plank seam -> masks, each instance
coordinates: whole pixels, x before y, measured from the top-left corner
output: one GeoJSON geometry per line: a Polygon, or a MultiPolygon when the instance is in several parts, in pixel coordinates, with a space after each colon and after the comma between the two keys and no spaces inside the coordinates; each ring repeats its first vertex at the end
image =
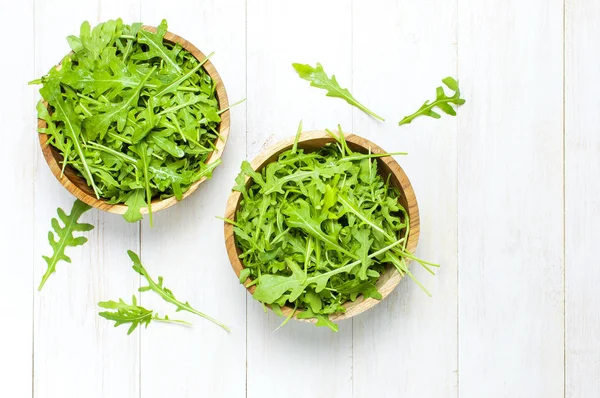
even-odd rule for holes
{"type": "Polygon", "coordinates": [[[563,0],[563,32],[562,55],[562,69],[563,74],[562,89],[563,100],[562,115],[562,160],[563,164],[562,166],[563,188],[562,192],[563,210],[562,225],[563,229],[562,233],[563,247],[563,321],[563,397],[567,398],[567,342],[566,338],[567,334],[566,329],[566,293],[566,268],[567,264],[566,259],[566,27],[567,1],[563,0]]]}

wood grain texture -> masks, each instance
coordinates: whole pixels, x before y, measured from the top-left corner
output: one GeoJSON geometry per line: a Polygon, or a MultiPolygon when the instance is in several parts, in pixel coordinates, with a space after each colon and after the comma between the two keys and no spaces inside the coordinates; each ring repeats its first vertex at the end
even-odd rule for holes
{"type": "MultiPolygon", "coordinates": [[[[292,67],[292,63],[322,64],[329,74],[334,73],[342,86],[352,88],[352,50],[351,3],[344,0],[325,1],[309,0],[301,3],[263,0],[252,0],[247,3],[248,79],[247,159],[252,159],[265,147],[280,140],[294,135],[302,118],[305,130],[336,128],[337,124],[349,131],[352,121],[351,107],[341,99],[328,98],[325,91],[311,87],[307,81],[300,79],[292,67]]],[[[352,396],[352,321],[340,321],[338,333],[303,322],[291,322],[274,332],[283,319],[271,313],[265,314],[261,304],[247,296],[248,307],[247,398],[280,396],[284,394],[290,398],[313,396],[317,397],[346,398],[352,396]]]]}
{"type": "MultiPolygon", "coordinates": [[[[432,297],[427,296],[411,279],[405,278],[394,292],[380,305],[354,319],[353,389],[355,398],[385,397],[394,398],[456,398],[458,393],[457,336],[457,174],[457,118],[445,115],[439,120],[423,117],[416,119],[410,124],[399,127],[397,121],[419,108],[425,100],[435,98],[435,89],[447,75],[457,77],[456,63],[457,5],[456,0],[431,0],[426,1],[396,0],[383,2],[353,1],[353,52],[354,78],[353,95],[387,120],[384,124],[354,109],[354,132],[373,140],[389,151],[406,151],[409,155],[395,157],[411,179],[419,203],[421,226],[417,257],[440,264],[434,277],[413,261],[410,272],[431,292],[432,297]]],[[[467,96],[468,102],[458,113],[461,119],[473,99],[467,96]]]]}
{"type": "MultiPolygon", "coordinates": [[[[246,351],[245,294],[230,269],[221,231],[221,221],[215,218],[223,214],[227,197],[245,153],[245,104],[231,109],[231,130],[222,164],[215,171],[212,178],[201,185],[196,193],[183,202],[156,215],[153,229],[143,222],[141,259],[153,277],[164,276],[166,285],[181,299],[187,300],[196,308],[218,319],[232,329],[231,334],[197,316],[181,313],[174,314],[174,308],[152,294],[142,295],[142,303],[165,314],[176,315],[193,323],[193,327],[187,328],[170,325],[152,325],[142,337],[141,370],[142,396],[146,398],[183,397],[243,397],[245,393],[246,351]]],[[[157,25],[163,17],[167,19],[170,29],[186,38],[207,53],[214,51],[215,55],[211,59],[225,82],[231,103],[246,98],[246,81],[245,0],[224,1],[216,0],[202,1],[184,0],[165,8],[165,2],[152,0],[143,2],[142,19],[145,23],[157,25]]]]}
{"type": "MultiPolygon", "coordinates": [[[[408,213],[409,220],[409,231],[406,247],[407,253],[414,253],[418,244],[419,232],[419,214],[417,201],[410,181],[398,163],[391,156],[376,158],[378,169],[384,181],[389,181],[390,186],[395,187],[401,195],[398,201],[408,213]]],[[[345,313],[329,315],[329,319],[335,322],[344,320],[360,314],[378,304],[394,290],[402,278],[395,268],[390,264],[375,284],[382,297],[381,301],[371,298],[365,300],[362,294],[354,301],[344,303],[345,313]]],[[[252,169],[259,172],[269,164],[276,161],[282,153],[292,148],[296,137],[290,137],[279,142],[261,152],[251,163],[252,169]]],[[[302,149],[307,153],[317,150],[328,144],[338,142],[323,129],[301,133],[296,146],[302,149]]],[[[244,267],[239,257],[241,252],[236,243],[232,223],[224,222],[224,234],[227,253],[233,269],[238,279],[244,267]]],[[[346,143],[351,151],[368,154],[381,154],[387,152],[372,142],[356,135],[344,133],[346,143]]],[[[224,218],[235,221],[242,197],[240,191],[232,191],[227,202],[224,218]]],[[[285,317],[294,314],[293,319],[312,322],[316,323],[316,319],[301,319],[297,316],[303,311],[297,311],[289,306],[283,306],[282,311],[285,317]]],[[[250,187],[252,183],[252,178],[246,176],[246,188],[250,187]]],[[[256,289],[256,284],[248,288],[249,293],[253,294],[256,289]]],[[[405,228],[398,234],[402,237],[407,233],[405,228]]],[[[410,265],[411,260],[407,259],[406,264],[410,265]]]]}
{"type": "MultiPolygon", "coordinates": [[[[111,204],[103,198],[97,198],[95,194],[84,178],[72,167],[68,165],[63,169],[63,157],[59,150],[48,143],[49,139],[48,134],[39,134],[39,143],[45,159],[52,173],[61,184],[71,193],[80,200],[93,207],[110,213],[123,214],[129,209],[125,204],[111,204]]],[[[215,87],[215,94],[220,110],[226,110],[220,115],[221,119],[218,129],[219,135],[213,144],[215,149],[204,162],[209,165],[220,160],[224,151],[230,128],[230,115],[228,98],[224,84],[219,74],[211,61],[207,59],[202,67],[211,78],[215,87]]],[[[168,43],[177,43],[191,54],[200,62],[206,59],[205,54],[189,41],[169,31],[164,36],[164,41],[168,43]]],[[[157,197],[153,198],[151,207],[153,212],[163,210],[180,202],[172,195],[171,197],[162,199],[157,197]]],[[[203,177],[191,185],[183,194],[181,200],[186,198],[196,191],[200,184],[207,180],[207,177],[203,177]]],[[[47,126],[47,121],[38,118],[38,128],[44,130],[47,126]]],[[[156,33],[156,27],[144,25],[142,29],[156,33]]],[[[148,214],[148,207],[140,208],[141,214],[148,214]]],[[[43,103],[48,107],[47,102],[43,103]]]]}
{"type": "Polygon", "coordinates": [[[458,131],[458,199],[459,371],[459,394],[464,397],[537,397],[554,398],[563,397],[564,374],[563,213],[563,93],[562,78],[563,0],[497,1],[459,0],[458,71],[464,96],[470,102],[462,109],[458,131]]]}
{"type": "MultiPolygon", "coordinates": [[[[90,240],[83,247],[66,249],[72,260],[72,264],[60,263],[40,293],[35,292],[35,322],[33,394],[35,398],[75,397],[98,398],[139,398],[139,331],[127,337],[126,327],[114,328],[113,324],[98,316],[97,302],[122,298],[130,299],[140,285],[138,275],[132,270],[126,253],[127,249],[137,250],[139,243],[139,224],[127,224],[120,216],[101,212],[93,209],[82,217],[83,221],[92,223],[96,228],[86,235],[90,240]]],[[[119,16],[128,20],[139,20],[139,4],[137,0],[91,2],[84,6],[76,0],[61,0],[56,2],[36,2],[35,16],[36,40],[35,46],[36,70],[31,79],[42,75],[69,50],[65,37],[70,34],[78,34],[81,21],[89,20],[92,25],[100,21],[119,16]]],[[[69,210],[74,198],[54,178],[42,157],[41,151],[36,147],[34,260],[35,272],[33,284],[37,286],[46,266],[41,256],[50,252],[46,236],[50,227],[50,219],[56,216],[56,207],[69,210]]],[[[37,140],[36,133],[33,128],[29,133],[37,140]]]]}
{"type": "Polygon", "coordinates": [[[600,3],[592,0],[568,0],[566,4],[565,71],[565,287],[565,302],[566,320],[565,341],[566,398],[600,397],[600,288],[600,270],[595,250],[600,240],[600,179],[600,135],[598,129],[600,125],[600,99],[597,94],[600,83],[600,58],[597,54],[600,47],[600,3]]]}
{"type": "Polygon", "coordinates": [[[0,5],[0,24],[5,28],[18,33],[21,46],[10,46],[10,57],[4,57],[0,65],[0,74],[3,78],[0,102],[0,125],[3,131],[0,149],[0,164],[4,194],[0,199],[0,204],[4,210],[0,230],[0,274],[2,278],[2,287],[0,291],[0,382],[0,397],[31,397],[33,346],[33,282],[34,245],[33,182],[35,150],[35,99],[33,90],[24,84],[33,77],[34,55],[31,49],[34,41],[33,10],[28,2],[11,2],[0,5]],[[13,60],[19,60],[20,65],[16,67],[13,60]]]}

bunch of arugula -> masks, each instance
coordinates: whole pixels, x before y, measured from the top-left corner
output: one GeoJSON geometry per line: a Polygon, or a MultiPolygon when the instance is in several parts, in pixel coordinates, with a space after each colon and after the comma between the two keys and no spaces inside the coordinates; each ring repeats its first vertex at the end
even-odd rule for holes
{"type": "Polygon", "coordinates": [[[39,92],[48,105],[40,102],[37,107],[39,117],[47,122],[47,127],[42,132],[49,135],[49,143],[60,151],[63,158],[63,168],[68,165],[78,171],[85,179],[97,197],[106,199],[111,204],[124,203],[129,207],[123,218],[131,222],[142,219],[140,209],[146,205],[152,222],[151,199],[157,197],[162,199],[173,196],[180,200],[189,186],[203,177],[209,177],[219,161],[206,165],[206,160],[215,148],[221,112],[215,94],[215,83],[202,67],[205,60],[201,62],[178,44],[173,45],[163,40],[168,25],[164,19],[155,33],[142,29],[140,22],[128,26],[118,19],[101,23],[92,29],[87,21],[82,24],[79,37],[69,36],[67,40],[73,52],[63,58],[60,67],[53,67],[47,75],[30,83],[43,84],[39,92]]]}
{"type": "Polygon", "coordinates": [[[241,192],[242,196],[235,220],[224,220],[232,224],[244,267],[239,282],[257,286],[253,297],[281,315],[281,306],[288,305],[301,312],[298,318],[317,318],[317,326],[326,326],[337,332],[337,326],[330,321],[329,315],[346,311],[343,304],[362,295],[367,298],[382,299],[375,285],[388,264],[393,264],[401,275],[407,275],[425,289],[414,277],[407,266],[407,259],[414,259],[433,274],[431,266],[439,266],[419,259],[406,250],[409,227],[408,214],[399,201],[401,193],[378,173],[376,157],[397,155],[406,153],[364,154],[351,152],[340,129],[339,135],[329,132],[336,140],[335,145],[329,144],[314,152],[308,153],[298,147],[300,127],[293,148],[282,153],[277,160],[269,164],[259,172],[254,171],[248,162],[244,161],[234,189],[241,192]],[[246,188],[246,177],[252,178],[250,186],[246,188]]]}

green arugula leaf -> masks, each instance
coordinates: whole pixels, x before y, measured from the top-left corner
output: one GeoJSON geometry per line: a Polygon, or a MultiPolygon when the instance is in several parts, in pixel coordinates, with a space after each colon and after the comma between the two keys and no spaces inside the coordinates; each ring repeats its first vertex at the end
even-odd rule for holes
{"type": "Polygon", "coordinates": [[[61,260],[71,264],[71,259],[65,253],[66,247],[74,247],[82,245],[87,242],[87,238],[82,236],[74,237],[73,232],[86,232],[94,229],[93,225],[85,223],[79,223],[78,221],[82,214],[91,209],[91,207],[77,199],[73,204],[70,214],[67,215],[61,207],[57,209],[58,219],[52,218],[51,223],[53,230],[48,233],[48,239],[53,251],[52,256],[42,256],[47,264],[47,269],[38,288],[40,292],[51,274],[55,272],[57,263],[61,260]]]}
{"type": "Polygon", "coordinates": [[[320,63],[316,63],[316,68],[306,64],[293,63],[292,65],[301,78],[311,82],[311,86],[327,90],[326,96],[344,99],[349,104],[358,108],[369,115],[379,120],[384,121],[384,119],[373,112],[356,100],[348,90],[341,88],[334,75],[329,78],[320,63]]]}
{"type": "Polygon", "coordinates": [[[171,290],[163,286],[163,278],[159,276],[157,282],[154,281],[143,266],[137,254],[130,250],[129,249],[128,254],[133,264],[132,268],[146,279],[148,285],[140,288],[139,292],[153,291],[166,301],[176,306],[176,311],[186,311],[204,318],[214,323],[229,332],[229,328],[215,319],[195,309],[187,302],[184,303],[176,299],[171,290]]]}
{"type": "Polygon", "coordinates": [[[301,229],[311,236],[325,243],[330,247],[352,258],[357,258],[354,254],[345,249],[337,243],[333,237],[327,235],[321,228],[321,222],[325,220],[312,217],[309,204],[303,200],[298,200],[297,202],[300,206],[290,206],[283,209],[283,213],[288,216],[286,221],[289,226],[301,229]]]}
{"type": "Polygon", "coordinates": [[[98,306],[105,309],[115,310],[117,311],[110,311],[100,312],[99,316],[111,321],[115,322],[115,328],[123,324],[130,324],[127,334],[131,334],[139,325],[143,325],[146,327],[153,321],[191,325],[190,323],[182,320],[173,320],[166,316],[162,318],[152,311],[139,306],[135,294],[132,297],[132,304],[128,304],[120,298],[118,302],[113,301],[99,302],[98,306]]]}
{"type": "Polygon", "coordinates": [[[115,104],[111,103],[97,107],[97,114],[84,120],[84,126],[89,140],[95,140],[98,136],[102,139],[108,130],[109,126],[114,122],[117,122],[117,131],[122,131],[127,121],[127,114],[132,105],[138,101],[140,92],[145,82],[154,71],[154,67],[142,80],[137,87],[126,94],[123,101],[115,104]]]}
{"type": "MultiPolygon", "coordinates": [[[[157,32],[155,34],[142,29],[138,33],[138,39],[140,43],[145,44],[149,47],[149,51],[144,55],[150,58],[155,57],[159,57],[175,71],[179,73],[183,72],[181,68],[178,64],[174,52],[169,50],[164,46],[163,41],[164,36],[167,31],[168,27],[166,20],[163,19],[157,28],[157,32]]],[[[142,59],[142,57],[134,57],[134,59],[142,59]]]]}
{"type": "Polygon", "coordinates": [[[128,207],[127,210],[123,216],[126,221],[130,222],[134,222],[138,221],[142,219],[141,209],[146,205],[145,197],[145,193],[144,189],[140,188],[132,191],[125,203],[128,207]]]}
{"type": "Polygon", "coordinates": [[[399,123],[399,125],[407,124],[417,117],[422,115],[431,117],[437,119],[438,119],[442,116],[433,110],[433,108],[437,107],[445,113],[452,116],[456,116],[456,112],[450,104],[453,104],[457,106],[463,105],[466,101],[460,97],[460,92],[458,84],[458,81],[451,77],[447,77],[441,81],[451,90],[455,92],[450,98],[446,95],[442,86],[436,88],[436,100],[430,103],[428,99],[416,112],[408,116],[405,116],[399,123]]]}
{"type": "Polygon", "coordinates": [[[352,234],[358,243],[358,248],[355,250],[358,256],[361,261],[361,267],[357,274],[358,278],[361,280],[367,280],[367,272],[372,262],[372,261],[368,256],[372,245],[375,239],[370,239],[371,231],[364,229],[353,229],[352,234]]]}

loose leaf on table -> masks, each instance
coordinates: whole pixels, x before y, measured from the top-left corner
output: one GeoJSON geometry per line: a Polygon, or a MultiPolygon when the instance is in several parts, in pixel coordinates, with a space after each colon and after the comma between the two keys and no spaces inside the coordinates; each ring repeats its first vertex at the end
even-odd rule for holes
{"type": "Polygon", "coordinates": [[[187,301],[185,303],[176,299],[172,291],[163,285],[163,277],[159,276],[157,282],[153,280],[141,263],[138,255],[129,249],[128,254],[133,264],[132,268],[146,279],[148,285],[144,286],[139,289],[140,292],[153,291],[166,301],[176,306],[176,311],[186,311],[204,318],[214,323],[227,331],[231,331],[229,328],[215,319],[193,308],[187,301]]]}
{"type": "Polygon", "coordinates": [[[441,118],[440,114],[432,110],[436,107],[448,115],[455,116],[456,112],[451,104],[458,106],[463,105],[466,101],[460,97],[460,90],[458,85],[458,81],[451,77],[447,77],[441,81],[451,90],[454,91],[454,95],[449,97],[446,95],[442,86],[436,88],[436,99],[432,102],[427,101],[414,113],[408,116],[405,116],[399,123],[399,125],[408,124],[417,117],[422,115],[431,117],[437,119],[441,118]]]}
{"type": "Polygon", "coordinates": [[[53,251],[52,256],[42,256],[47,264],[47,269],[41,280],[38,290],[42,289],[51,274],[55,272],[57,263],[61,260],[71,264],[71,258],[65,254],[66,247],[74,247],[82,245],[87,242],[87,238],[82,236],[74,236],[73,232],[86,232],[94,229],[93,225],[85,223],[79,223],[78,221],[82,214],[91,209],[91,207],[77,199],[73,204],[70,214],[67,215],[62,208],[57,208],[58,218],[52,218],[51,223],[53,230],[48,233],[48,239],[53,251]]]}
{"type": "Polygon", "coordinates": [[[127,334],[131,334],[139,325],[143,325],[146,327],[153,321],[190,325],[189,323],[181,320],[173,320],[166,316],[162,318],[152,311],[139,306],[135,294],[132,297],[132,304],[127,303],[121,299],[117,302],[113,301],[101,302],[97,303],[99,307],[116,311],[110,311],[100,312],[99,316],[111,321],[115,322],[115,328],[123,324],[130,324],[127,334]]]}
{"type": "Polygon", "coordinates": [[[376,114],[355,99],[348,89],[341,88],[334,75],[329,78],[320,63],[316,63],[316,68],[306,64],[294,63],[292,65],[301,78],[311,82],[311,86],[327,90],[326,96],[344,99],[349,104],[358,108],[369,115],[384,122],[382,117],[376,114]]]}

